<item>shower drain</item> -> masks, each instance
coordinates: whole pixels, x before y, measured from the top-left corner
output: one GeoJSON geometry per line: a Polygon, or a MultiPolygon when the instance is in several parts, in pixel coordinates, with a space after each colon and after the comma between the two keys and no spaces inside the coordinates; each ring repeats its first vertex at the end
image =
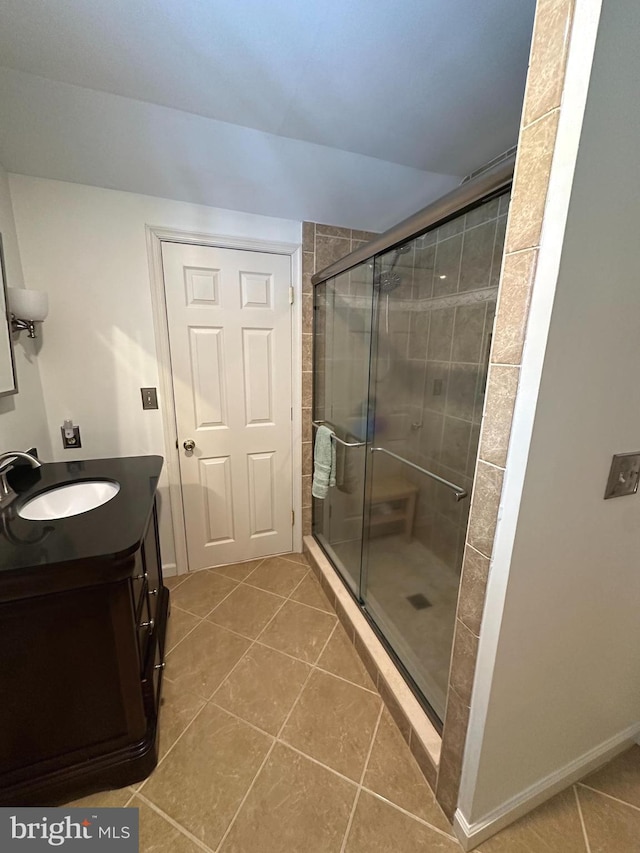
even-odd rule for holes
{"type": "Polygon", "coordinates": [[[425,609],[431,606],[431,603],[422,593],[418,593],[407,596],[407,599],[412,606],[417,610],[425,609]]]}

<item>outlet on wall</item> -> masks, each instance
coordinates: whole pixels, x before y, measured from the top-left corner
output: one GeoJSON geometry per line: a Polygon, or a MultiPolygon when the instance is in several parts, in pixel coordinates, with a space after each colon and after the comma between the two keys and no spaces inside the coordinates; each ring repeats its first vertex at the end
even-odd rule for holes
{"type": "Polygon", "coordinates": [[[71,425],[73,426],[61,426],[62,444],[64,449],[76,449],[81,447],[80,427],[71,425]]]}
{"type": "Polygon", "coordinates": [[[640,453],[634,452],[630,453],[618,454],[613,456],[611,467],[604,497],[606,499],[635,494],[637,492],[640,478],[640,453]]]}

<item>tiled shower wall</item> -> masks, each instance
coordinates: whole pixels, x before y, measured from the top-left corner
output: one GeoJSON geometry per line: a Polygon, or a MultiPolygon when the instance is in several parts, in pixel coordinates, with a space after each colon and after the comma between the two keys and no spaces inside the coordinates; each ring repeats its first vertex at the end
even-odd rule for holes
{"type": "Polygon", "coordinates": [[[311,283],[312,275],[338,260],[377,236],[375,233],[355,230],[308,222],[303,222],[303,259],[302,263],[303,281],[303,302],[302,311],[303,333],[302,412],[303,435],[302,442],[303,453],[302,460],[303,487],[302,492],[303,517],[302,521],[303,535],[311,534],[311,508],[312,504],[311,489],[313,449],[312,413],[313,377],[313,287],[311,283]]]}
{"type": "MultiPolygon", "coordinates": [[[[385,435],[386,444],[421,466],[471,492],[478,445],[489,354],[505,235],[508,198],[505,194],[413,241],[408,252],[397,257],[395,268],[403,283],[389,294],[389,316],[383,294],[378,316],[378,357],[380,378],[376,386],[377,409],[397,420],[396,434],[385,435]],[[386,352],[393,353],[392,370],[385,376],[384,364],[386,352]]],[[[404,472],[419,488],[414,536],[451,568],[461,567],[470,501],[455,502],[449,489],[419,474],[404,472]]]]}
{"type": "Polygon", "coordinates": [[[455,812],[466,736],[482,615],[517,390],[530,301],[557,130],[574,5],[574,0],[538,0],[511,205],[508,220],[503,265],[492,346],[478,461],[468,529],[457,615],[440,765],[437,786],[437,799],[450,819],[455,812]]]}

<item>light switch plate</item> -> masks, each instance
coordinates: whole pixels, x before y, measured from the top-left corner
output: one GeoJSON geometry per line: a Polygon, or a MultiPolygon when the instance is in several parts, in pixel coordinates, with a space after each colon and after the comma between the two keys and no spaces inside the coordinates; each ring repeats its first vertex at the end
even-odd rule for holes
{"type": "Polygon", "coordinates": [[[148,387],[144,388],[141,388],[142,406],[144,410],[151,409],[158,409],[157,392],[156,387],[148,387]]]}
{"type": "Polygon", "coordinates": [[[633,453],[615,454],[613,457],[604,497],[606,499],[634,494],[637,492],[640,478],[640,452],[631,452],[633,453]]]}

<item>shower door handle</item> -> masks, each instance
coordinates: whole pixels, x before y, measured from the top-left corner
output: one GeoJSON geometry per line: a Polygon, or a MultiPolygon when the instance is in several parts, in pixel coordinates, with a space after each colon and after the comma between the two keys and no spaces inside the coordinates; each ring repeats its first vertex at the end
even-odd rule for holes
{"type": "Polygon", "coordinates": [[[454,491],[456,501],[460,501],[467,496],[467,491],[461,487],[410,461],[382,447],[370,447],[371,453],[380,452],[390,456],[395,459],[444,485],[454,491]]]}

